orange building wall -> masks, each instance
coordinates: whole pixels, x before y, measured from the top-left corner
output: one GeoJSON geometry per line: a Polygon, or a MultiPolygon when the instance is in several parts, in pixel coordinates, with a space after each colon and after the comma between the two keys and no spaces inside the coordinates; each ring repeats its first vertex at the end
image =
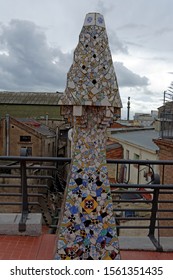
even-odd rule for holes
{"type": "MultiPolygon", "coordinates": [[[[159,159],[162,160],[173,160],[173,142],[172,140],[164,139],[156,139],[158,140],[154,140],[154,142],[159,148],[159,159]]],[[[168,184],[173,184],[173,166],[169,165],[168,165],[164,167],[164,181],[162,180],[163,178],[163,170],[161,165],[160,170],[161,183],[168,184]]],[[[164,230],[160,230],[160,235],[163,236],[173,236],[173,229],[162,229],[164,230]]],[[[160,200],[173,200],[173,194],[161,194],[159,197],[160,200]]],[[[166,204],[160,204],[160,209],[165,209],[170,210],[168,209],[173,209],[173,203],[170,203],[166,204]]],[[[173,214],[172,212],[169,212],[165,213],[159,213],[159,217],[170,218],[172,218],[173,220],[173,214]]],[[[171,221],[160,221],[160,225],[164,226],[169,225],[169,226],[173,226],[173,222],[171,221]]]]}
{"type": "MultiPolygon", "coordinates": [[[[106,158],[109,159],[122,159],[123,157],[123,150],[122,145],[121,147],[120,145],[116,148],[109,149],[106,152],[106,158]]],[[[108,176],[111,183],[115,183],[116,181],[116,175],[117,169],[116,164],[107,164],[108,172],[108,176]]],[[[116,142],[108,141],[107,145],[107,149],[109,146],[108,144],[112,144],[116,142]]]]}

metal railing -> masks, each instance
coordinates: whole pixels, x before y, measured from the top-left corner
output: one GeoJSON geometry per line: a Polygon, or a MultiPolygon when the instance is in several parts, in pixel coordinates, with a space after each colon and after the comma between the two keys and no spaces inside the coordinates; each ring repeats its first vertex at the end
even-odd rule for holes
{"type": "Polygon", "coordinates": [[[9,206],[13,207],[19,206],[18,210],[21,214],[21,218],[19,224],[19,231],[22,232],[26,230],[26,223],[28,215],[32,208],[39,207],[45,221],[48,226],[51,227],[51,223],[47,221],[46,215],[44,211],[49,212],[53,223],[57,214],[58,205],[54,205],[54,209],[51,210],[47,201],[49,193],[52,197],[55,193],[62,192],[64,187],[59,176],[58,164],[65,164],[60,168],[63,169],[65,165],[70,163],[72,159],[66,158],[55,158],[27,157],[22,157],[4,156],[6,157],[0,157],[1,166],[0,164],[0,207],[9,206]],[[42,208],[42,206],[39,200],[40,197],[45,202],[42,208]],[[34,197],[36,201],[31,201],[34,197]],[[12,199],[7,201],[7,198],[11,198],[12,199]],[[28,180],[31,180],[29,185],[28,180]],[[15,183],[17,179],[18,184],[15,183]],[[4,193],[4,187],[6,191],[4,193]],[[50,182],[48,185],[48,181],[50,182]]]}
{"type": "Polygon", "coordinates": [[[173,114],[171,113],[165,112],[165,111],[161,113],[160,117],[161,125],[160,132],[160,136],[161,138],[172,139],[173,137],[173,114]]]}
{"type": "Polygon", "coordinates": [[[166,183],[168,174],[172,171],[166,167],[172,167],[173,171],[173,161],[163,160],[165,161],[133,160],[106,160],[110,164],[116,164],[116,179],[116,183],[111,185],[111,191],[113,198],[114,209],[118,232],[119,235],[130,235],[130,231],[134,231],[136,236],[141,236],[144,230],[156,248],[157,251],[163,251],[163,248],[160,242],[160,235],[165,234],[163,231],[166,231],[166,235],[170,237],[173,235],[173,176],[172,178],[172,182],[166,183]],[[140,182],[140,171],[145,169],[146,166],[150,175],[150,181],[145,184],[140,182]],[[131,178],[131,169],[133,165],[137,170],[136,180],[131,178]],[[125,165],[126,166],[125,170],[126,176],[123,177],[121,173],[121,167],[125,165]],[[154,170],[156,166],[159,166],[159,171],[160,175],[155,172],[154,170]]]}
{"type": "MultiPolygon", "coordinates": [[[[169,231],[173,230],[173,183],[167,185],[166,181],[168,172],[167,167],[173,167],[173,161],[125,160],[111,160],[107,159],[107,164],[115,166],[115,183],[111,185],[111,189],[114,211],[119,235],[123,235],[125,231],[134,231],[145,230],[150,239],[153,243],[158,251],[162,251],[162,246],[160,243],[160,235],[163,230],[169,231]],[[141,173],[145,174],[146,170],[150,176],[150,181],[141,183],[141,173]],[[131,171],[135,168],[136,172],[136,178],[132,178],[131,171]],[[160,177],[155,170],[155,166],[159,167],[160,177]],[[135,194],[137,197],[133,197],[135,194]]],[[[60,206],[55,203],[53,211],[50,207],[48,200],[48,195],[55,195],[63,192],[63,187],[58,176],[56,171],[60,170],[59,165],[63,167],[71,162],[71,158],[31,157],[7,157],[0,157],[0,200],[1,214],[3,211],[3,207],[10,206],[18,206],[21,214],[21,218],[19,226],[20,231],[26,231],[26,221],[29,213],[37,207],[41,208],[40,198],[45,201],[45,209],[50,213],[51,221],[49,224],[50,229],[57,229],[58,213],[60,206]],[[47,183],[51,181],[51,185],[47,183]]],[[[42,214],[45,214],[43,210],[42,214]]]]}

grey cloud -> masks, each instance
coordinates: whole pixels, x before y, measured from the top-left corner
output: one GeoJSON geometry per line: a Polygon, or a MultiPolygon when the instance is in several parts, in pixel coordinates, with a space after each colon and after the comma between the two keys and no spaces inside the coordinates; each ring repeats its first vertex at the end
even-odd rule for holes
{"type": "Polygon", "coordinates": [[[155,35],[160,36],[166,34],[168,34],[173,33],[173,28],[166,26],[168,27],[163,27],[158,29],[155,31],[155,35]]]}
{"type": "Polygon", "coordinates": [[[99,12],[100,10],[100,14],[101,12],[104,16],[113,9],[114,5],[112,4],[111,4],[107,6],[106,7],[105,1],[99,0],[97,4],[97,8],[99,12]]]}
{"type": "Polygon", "coordinates": [[[130,41],[125,41],[125,44],[128,46],[136,47],[141,49],[142,47],[143,49],[143,45],[141,44],[130,41]]]}
{"type": "Polygon", "coordinates": [[[154,102],[159,102],[163,100],[163,93],[161,92],[154,92],[150,90],[149,90],[145,87],[140,90],[135,92],[138,93],[135,96],[135,101],[138,102],[142,102],[144,105],[147,101],[149,104],[149,102],[153,103],[154,102]]]}
{"type": "MultiPolygon", "coordinates": [[[[109,42],[112,52],[117,53],[121,53],[128,54],[128,49],[126,45],[119,39],[115,31],[113,29],[112,31],[110,27],[107,30],[108,34],[109,42]]],[[[107,23],[107,19],[109,23],[109,16],[106,20],[106,15],[113,11],[115,6],[115,4],[114,2],[110,3],[111,2],[107,3],[106,1],[99,0],[97,4],[97,10],[104,15],[106,21],[107,23]]]]}
{"type": "Polygon", "coordinates": [[[7,50],[9,55],[3,54],[0,55],[0,89],[9,90],[60,90],[64,89],[66,80],[66,74],[70,64],[71,54],[64,54],[59,48],[51,48],[48,44],[44,32],[37,26],[33,22],[21,20],[12,20],[8,26],[1,26],[2,32],[0,36],[0,41],[3,49],[7,50]]]}
{"type": "MultiPolygon", "coordinates": [[[[45,34],[42,29],[41,29],[32,22],[20,20],[12,20],[9,25],[1,27],[2,31],[0,39],[2,49],[8,51],[5,53],[0,53],[0,90],[23,90],[28,91],[32,90],[37,91],[41,90],[54,91],[58,90],[60,91],[64,90],[66,82],[66,75],[72,62],[72,53],[63,53],[60,48],[49,46],[45,34]]],[[[117,62],[115,66],[118,78],[119,84],[122,87],[140,87],[149,85],[149,81],[147,77],[142,77],[125,67],[123,63],[117,62]]],[[[127,53],[127,50],[115,35],[110,37],[114,40],[117,52],[119,51],[127,53]]]]}
{"type": "Polygon", "coordinates": [[[155,100],[154,96],[152,100],[152,98],[147,98],[150,96],[147,96],[144,94],[138,97],[141,97],[137,99],[136,96],[132,98],[131,99],[131,104],[135,105],[137,109],[138,108],[142,108],[143,111],[150,111],[154,108],[151,107],[155,107],[155,109],[159,107],[160,105],[161,107],[163,103],[162,100],[163,100],[161,95],[160,97],[159,95],[159,98],[155,100]]]}
{"type": "Polygon", "coordinates": [[[138,24],[130,22],[130,23],[123,25],[122,25],[116,29],[119,30],[130,30],[130,31],[134,29],[144,29],[148,28],[146,25],[142,24],[138,24]]]}
{"type": "Polygon", "coordinates": [[[149,84],[149,79],[146,77],[145,76],[141,77],[141,76],[137,74],[125,67],[123,63],[121,62],[116,62],[115,65],[116,72],[117,74],[118,82],[120,87],[139,87],[148,86],[149,84]]]}
{"type": "Polygon", "coordinates": [[[154,57],[148,59],[151,60],[151,59],[157,61],[168,61],[169,59],[170,58],[159,56],[158,57],[156,56],[157,57],[153,56],[154,57]]]}
{"type": "Polygon", "coordinates": [[[109,30],[108,33],[108,35],[110,47],[112,51],[112,52],[117,53],[129,54],[128,53],[128,49],[126,45],[119,39],[115,31],[111,30],[109,30]]]}

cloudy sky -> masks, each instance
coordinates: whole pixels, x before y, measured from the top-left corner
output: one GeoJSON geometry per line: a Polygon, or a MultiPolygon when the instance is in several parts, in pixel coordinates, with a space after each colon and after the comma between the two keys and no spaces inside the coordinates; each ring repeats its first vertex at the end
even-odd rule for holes
{"type": "Polygon", "coordinates": [[[173,0],[154,0],[150,1],[142,0],[0,0],[0,90],[21,91],[62,91],[65,89],[67,73],[72,62],[73,52],[78,42],[78,38],[84,21],[85,15],[90,12],[100,12],[104,16],[115,69],[117,75],[121,98],[123,103],[122,117],[126,118],[127,97],[131,96],[131,119],[135,112],[149,112],[156,109],[163,104],[163,91],[167,89],[173,79],[173,0]]]}

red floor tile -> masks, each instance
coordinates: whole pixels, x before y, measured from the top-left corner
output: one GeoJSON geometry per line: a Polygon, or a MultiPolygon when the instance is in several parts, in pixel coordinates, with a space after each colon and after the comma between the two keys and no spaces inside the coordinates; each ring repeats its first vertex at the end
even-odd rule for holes
{"type": "Polygon", "coordinates": [[[121,253],[121,259],[124,260],[173,260],[173,252],[164,252],[146,251],[133,251],[129,250],[129,251],[122,250],[121,253]]]}
{"type": "MultiPolygon", "coordinates": [[[[0,235],[0,260],[53,260],[55,254],[56,248],[57,236],[52,234],[47,234],[46,230],[42,235],[38,237],[24,236],[10,236],[0,235]]],[[[130,251],[121,250],[121,259],[124,260],[173,260],[173,252],[164,252],[142,251],[136,251],[128,250],[130,251]]]]}
{"type": "Polygon", "coordinates": [[[57,236],[55,235],[46,234],[42,236],[42,240],[37,257],[38,260],[51,259],[53,259],[55,254],[56,248],[56,242],[57,236]]]}
{"type": "MultiPolygon", "coordinates": [[[[29,259],[27,260],[38,259],[43,260],[49,259],[53,259],[54,257],[55,252],[56,248],[56,235],[53,235],[45,233],[38,237],[24,236],[9,236],[1,235],[0,238],[0,258],[1,260],[8,259],[6,260],[19,259],[29,259]]],[[[46,228],[45,227],[44,232],[46,232],[46,228]]]]}

